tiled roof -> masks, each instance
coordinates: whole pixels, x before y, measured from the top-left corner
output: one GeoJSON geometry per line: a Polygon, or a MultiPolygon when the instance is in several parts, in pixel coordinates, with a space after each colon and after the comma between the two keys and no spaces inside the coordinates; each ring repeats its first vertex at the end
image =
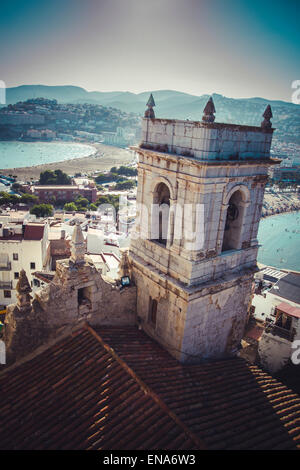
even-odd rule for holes
{"type": "Polygon", "coordinates": [[[281,311],[289,315],[293,316],[297,318],[300,318],[300,308],[294,307],[287,303],[283,302],[276,306],[276,309],[281,311]]]}
{"type": "Polygon", "coordinates": [[[100,327],[96,329],[101,336],[126,362],[162,399],[187,426],[204,441],[208,449],[293,449],[300,445],[300,397],[285,386],[257,367],[249,364],[244,360],[239,358],[203,363],[199,365],[182,365],[174,359],[158,344],[141,331],[137,331],[133,328],[122,328],[100,327]]]}
{"type": "Polygon", "coordinates": [[[0,449],[132,449],[195,449],[202,446],[184,426],[168,409],[132,372],[127,366],[86,327],[81,329],[47,349],[29,361],[7,371],[0,377],[1,410],[0,419],[0,449]]]}
{"type": "Polygon", "coordinates": [[[8,370],[0,375],[1,412],[0,417],[0,449],[166,449],[294,449],[300,446],[300,397],[257,367],[249,364],[239,358],[204,363],[197,365],[182,365],[158,344],[141,331],[133,327],[100,327],[96,329],[86,326],[47,349],[29,361],[8,370]]]}
{"type": "Polygon", "coordinates": [[[43,238],[44,232],[44,224],[36,225],[31,224],[27,224],[25,227],[24,236],[24,240],[40,240],[43,238]]]}
{"type": "Polygon", "coordinates": [[[251,326],[245,333],[244,337],[247,339],[248,338],[252,339],[256,341],[259,341],[264,331],[264,327],[263,327],[256,325],[255,326],[251,326]]]}

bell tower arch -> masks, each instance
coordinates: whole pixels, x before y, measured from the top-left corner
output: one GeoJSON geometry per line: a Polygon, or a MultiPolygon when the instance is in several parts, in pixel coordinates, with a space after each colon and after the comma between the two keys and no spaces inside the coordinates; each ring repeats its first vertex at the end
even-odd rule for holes
{"type": "Polygon", "coordinates": [[[243,333],[251,291],[252,275],[256,270],[256,260],[258,248],[257,235],[269,165],[279,163],[269,157],[273,130],[266,116],[260,127],[215,123],[215,107],[211,97],[204,110],[202,121],[185,121],[155,118],[153,95],[147,103],[148,108],[142,123],[142,143],[133,148],[139,156],[138,171],[137,218],[129,252],[131,274],[137,285],[137,309],[142,328],[181,361],[195,361],[232,354],[237,350],[243,333]]]}

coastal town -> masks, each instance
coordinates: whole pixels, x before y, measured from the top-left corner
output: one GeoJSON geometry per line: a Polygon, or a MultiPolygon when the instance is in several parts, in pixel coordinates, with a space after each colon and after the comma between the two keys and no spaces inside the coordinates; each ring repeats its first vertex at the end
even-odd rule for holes
{"type": "MultiPolygon", "coordinates": [[[[0,176],[1,192],[0,236],[1,280],[0,301],[1,321],[0,326],[3,331],[7,306],[17,302],[19,275],[24,268],[33,294],[53,281],[55,274],[57,261],[71,256],[72,237],[76,226],[80,226],[84,240],[86,254],[99,272],[113,283],[118,281],[122,252],[130,246],[131,233],[136,222],[137,172],[137,156],[134,149],[122,149],[98,143],[96,156],[82,158],[83,162],[91,158],[99,169],[97,157],[99,154],[103,170],[88,170],[88,164],[84,164],[85,171],[76,171],[79,158],[56,164],[45,164],[38,167],[12,169],[4,170],[0,176]],[[110,164],[114,161],[123,162],[123,165],[108,167],[107,159],[110,164]],[[105,161],[105,152],[109,152],[105,161]],[[35,179],[38,171],[40,177],[35,179]],[[60,168],[68,169],[67,173],[60,168]],[[112,153],[116,160],[111,157],[112,153]]],[[[278,214],[300,210],[300,165],[295,171],[282,162],[269,168],[269,179],[265,191],[261,214],[262,218],[278,214]]],[[[263,360],[259,355],[259,343],[253,344],[251,337],[254,331],[258,331],[260,340],[269,327],[269,321],[276,318],[277,298],[272,298],[267,307],[259,308],[267,311],[265,319],[254,315],[257,295],[261,296],[274,287],[282,276],[289,275],[289,271],[261,265],[259,274],[256,274],[254,286],[255,292],[249,312],[248,324],[249,328],[245,330],[245,347],[242,352],[249,360],[249,353],[254,362],[263,360]],[[263,274],[269,269],[273,270],[272,280],[263,274]],[[260,287],[258,294],[257,287],[258,278],[260,287]]],[[[279,300],[296,309],[300,306],[292,299],[284,296],[279,300]]],[[[36,99],[29,102],[51,105],[55,108],[56,104],[48,100],[36,99]]],[[[15,106],[13,112],[23,109],[15,106]]],[[[263,355],[267,369],[268,361],[263,355]]],[[[274,372],[272,363],[270,369],[274,372]]]]}
{"type": "Polygon", "coordinates": [[[98,142],[123,147],[133,144],[140,133],[139,118],[135,113],[126,113],[114,108],[84,103],[80,104],[59,104],[56,99],[35,98],[0,108],[0,140],[51,141],[55,140],[83,142],[98,142]]]}
{"type": "Polygon", "coordinates": [[[299,1],[264,2],[204,0],[100,0],[40,2],[29,0],[1,3],[0,26],[1,69],[0,82],[0,455],[14,466],[57,464],[96,469],[103,466],[130,468],[167,465],[193,466],[202,469],[208,456],[210,466],[231,465],[242,450],[249,464],[256,465],[261,455],[287,458],[290,451],[300,450],[300,156],[299,1]]]}
{"type": "Polygon", "coordinates": [[[125,164],[111,166],[103,170],[67,173],[57,166],[55,170],[43,169],[38,177],[23,182],[18,176],[1,174],[1,182],[5,187],[0,196],[0,216],[1,332],[6,345],[6,364],[0,365],[0,384],[3,388],[5,423],[0,430],[0,448],[73,449],[150,449],[216,449],[297,448],[299,437],[297,419],[299,408],[299,364],[292,361],[293,344],[300,339],[300,273],[293,270],[257,265],[259,219],[284,212],[298,213],[300,207],[298,177],[278,171],[281,161],[269,156],[273,130],[271,106],[266,107],[260,127],[214,123],[217,112],[212,98],[208,99],[200,122],[155,119],[155,100],[151,93],[142,122],[141,142],[130,147],[131,160],[125,164]],[[95,380],[101,388],[101,396],[127,411],[132,408],[143,417],[137,435],[135,419],[126,414],[126,434],[118,431],[123,414],[116,413],[107,430],[93,414],[104,417],[107,407],[103,403],[98,407],[99,394],[94,392],[95,380]],[[46,429],[29,403],[37,392],[37,411],[50,403],[52,390],[64,397],[46,429]],[[204,206],[203,220],[196,222],[196,238],[193,242],[185,230],[193,225],[197,211],[187,212],[197,199],[204,206]],[[158,434],[144,424],[149,405],[152,427],[161,421],[169,433],[158,434]],[[14,414],[29,407],[33,410],[29,415],[22,411],[25,427],[15,428],[14,414]],[[21,395],[19,384],[24,383],[28,366],[34,370],[34,379],[21,395]],[[248,424],[249,405],[243,400],[245,384],[251,397],[251,412],[255,414],[253,426],[248,424]],[[75,413],[71,390],[85,397],[79,412],[75,413]],[[226,416],[214,411],[216,401],[222,400],[226,416]],[[268,428],[258,437],[256,424],[260,419],[268,428]],[[73,419],[85,432],[72,432],[73,419]],[[91,423],[82,418],[85,406],[87,414],[92,413],[91,423]],[[33,440],[28,440],[27,427],[32,430],[33,440]],[[135,401],[127,391],[133,385],[135,401]],[[46,383],[38,378],[43,369],[46,383]],[[246,433],[239,431],[247,420],[246,433]],[[162,207],[156,217],[154,206],[162,207]],[[18,385],[12,389],[10,376],[18,385]],[[231,418],[241,424],[232,427],[231,418]],[[69,424],[70,408],[74,417],[69,424]],[[270,440],[271,429],[276,437],[270,440]],[[203,234],[202,245],[197,239],[203,234]]]}

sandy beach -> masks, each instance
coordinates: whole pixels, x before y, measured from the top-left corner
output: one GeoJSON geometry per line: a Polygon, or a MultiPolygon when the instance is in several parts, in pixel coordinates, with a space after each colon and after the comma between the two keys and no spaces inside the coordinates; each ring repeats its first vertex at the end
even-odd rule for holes
{"type": "Polygon", "coordinates": [[[81,158],[76,158],[59,162],[38,165],[19,168],[0,169],[1,174],[7,175],[11,174],[16,175],[18,181],[28,181],[31,179],[35,180],[39,179],[40,173],[48,169],[53,170],[60,169],[70,175],[73,175],[78,172],[83,173],[90,174],[96,171],[101,171],[109,169],[113,166],[118,166],[123,164],[127,164],[132,162],[134,158],[133,152],[125,149],[101,144],[92,144],[88,143],[97,149],[97,152],[93,155],[81,158]]]}
{"type": "Polygon", "coordinates": [[[267,217],[281,213],[296,211],[300,211],[300,202],[298,194],[294,192],[289,192],[273,193],[265,192],[262,213],[262,217],[267,217]]]}

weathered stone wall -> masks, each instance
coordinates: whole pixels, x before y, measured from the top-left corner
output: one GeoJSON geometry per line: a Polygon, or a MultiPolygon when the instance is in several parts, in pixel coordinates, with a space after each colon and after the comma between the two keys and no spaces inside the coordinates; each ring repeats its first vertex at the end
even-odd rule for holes
{"type": "Polygon", "coordinates": [[[21,312],[15,303],[7,307],[7,311],[5,319],[4,338],[7,354],[6,363],[9,365],[32,351],[37,347],[44,343],[48,340],[50,332],[48,330],[43,314],[43,313],[36,304],[34,309],[30,308],[26,311],[21,312]]]}
{"type": "Polygon", "coordinates": [[[229,355],[238,349],[244,331],[251,292],[251,280],[255,271],[258,246],[257,234],[270,161],[269,154],[272,132],[253,127],[151,119],[144,119],[143,124],[143,141],[140,147],[132,148],[139,154],[137,204],[137,219],[129,251],[132,273],[137,285],[137,313],[146,332],[157,340],[182,362],[229,355]],[[153,235],[152,205],[159,199],[159,192],[161,187],[169,197],[168,237],[162,244],[153,235]],[[233,200],[237,202],[238,214],[233,223],[226,226],[228,209],[233,200]],[[155,326],[148,318],[152,299],[157,300],[157,313],[155,326]],[[228,237],[233,243],[225,243],[225,225],[228,237]],[[196,233],[195,244],[191,238],[191,232],[196,233]]]}
{"type": "Polygon", "coordinates": [[[168,156],[145,150],[139,149],[139,159],[137,204],[138,214],[134,233],[132,237],[130,251],[138,255],[157,268],[188,285],[193,285],[220,277],[224,271],[250,267],[256,264],[256,259],[258,246],[257,233],[262,208],[264,189],[267,178],[267,165],[262,163],[253,164],[244,162],[244,164],[224,162],[216,164],[199,163],[187,158],[168,156]],[[166,248],[151,240],[151,211],[154,189],[161,182],[165,183],[170,191],[170,199],[169,234],[166,248]],[[243,196],[242,206],[241,229],[236,252],[222,252],[222,248],[228,204],[231,196],[236,191],[240,191],[243,196]],[[188,233],[192,230],[197,234],[197,240],[200,240],[201,246],[191,244],[188,233]],[[197,219],[196,217],[197,205],[203,207],[197,219]]]}
{"type": "Polygon", "coordinates": [[[231,281],[221,283],[217,286],[210,287],[206,287],[194,295],[196,298],[190,300],[186,316],[186,320],[182,345],[182,349],[185,353],[191,355],[187,359],[191,361],[195,355],[195,362],[198,358],[215,358],[235,354],[239,347],[244,331],[247,318],[248,307],[251,295],[251,288],[252,276],[247,275],[236,278],[231,281]]]}
{"type": "Polygon", "coordinates": [[[40,306],[46,314],[47,320],[47,324],[51,327],[59,327],[65,324],[71,324],[81,320],[87,320],[94,324],[134,324],[136,309],[136,290],[134,286],[127,287],[122,289],[114,283],[104,280],[93,264],[86,261],[85,264],[77,266],[69,262],[69,260],[59,260],[57,264],[56,274],[52,282],[42,289],[36,292],[36,299],[40,306]],[[81,304],[78,299],[78,290],[84,290],[84,294],[85,298],[81,304]]]}
{"type": "MultiPolygon", "coordinates": [[[[294,350],[292,348],[292,342],[288,339],[283,338],[278,335],[265,331],[260,339],[258,351],[261,364],[266,370],[272,374],[276,373],[282,369],[289,361],[294,350]]],[[[300,319],[293,317],[292,320],[293,341],[300,340],[300,319]]]]}
{"type": "Polygon", "coordinates": [[[135,256],[131,258],[132,264],[132,274],[137,286],[137,310],[143,330],[159,342],[174,356],[182,362],[198,362],[207,358],[217,358],[232,354],[236,352],[244,332],[251,293],[251,285],[253,276],[251,271],[237,275],[228,272],[221,282],[216,281],[202,284],[198,286],[185,287],[182,283],[177,282],[168,275],[164,275],[156,269],[148,265],[139,257],[135,256]],[[157,308],[156,325],[151,324],[149,313],[150,297],[158,301],[157,308]]]}
{"type": "Polygon", "coordinates": [[[258,351],[261,364],[263,368],[267,370],[272,374],[276,373],[280,370],[287,364],[292,352],[291,347],[291,343],[283,338],[277,337],[270,334],[264,333],[259,343],[258,351]]]}
{"type": "Polygon", "coordinates": [[[142,146],[152,148],[159,151],[163,149],[168,152],[194,157],[201,160],[207,160],[220,158],[224,159],[228,159],[232,157],[236,159],[255,158],[268,158],[270,151],[273,129],[263,129],[260,127],[218,123],[208,123],[189,121],[158,119],[150,119],[144,118],[142,122],[142,146]]]}
{"type": "Polygon", "coordinates": [[[138,320],[143,330],[160,343],[175,357],[179,360],[181,359],[181,345],[183,336],[187,303],[185,298],[185,294],[181,289],[179,285],[175,285],[170,278],[159,273],[155,270],[147,267],[141,259],[135,259],[133,263],[131,275],[136,283],[137,289],[137,304],[138,320]],[[157,319],[156,326],[152,324],[149,317],[149,304],[150,296],[158,302],[157,309],[157,319]]]}
{"type": "Polygon", "coordinates": [[[75,326],[79,321],[87,321],[93,325],[133,325],[136,321],[136,289],[134,285],[122,288],[115,283],[103,278],[86,256],[84,263],[77,265],[68,259],[57,261],[57,268],[53,281],[40,290],[36,291],[34,301],[22,312],[17,305],[9,305],[5,321],[5,341],[10,363],[22,357],[47,341],[61,333],[64,329],[75,326]]]}

